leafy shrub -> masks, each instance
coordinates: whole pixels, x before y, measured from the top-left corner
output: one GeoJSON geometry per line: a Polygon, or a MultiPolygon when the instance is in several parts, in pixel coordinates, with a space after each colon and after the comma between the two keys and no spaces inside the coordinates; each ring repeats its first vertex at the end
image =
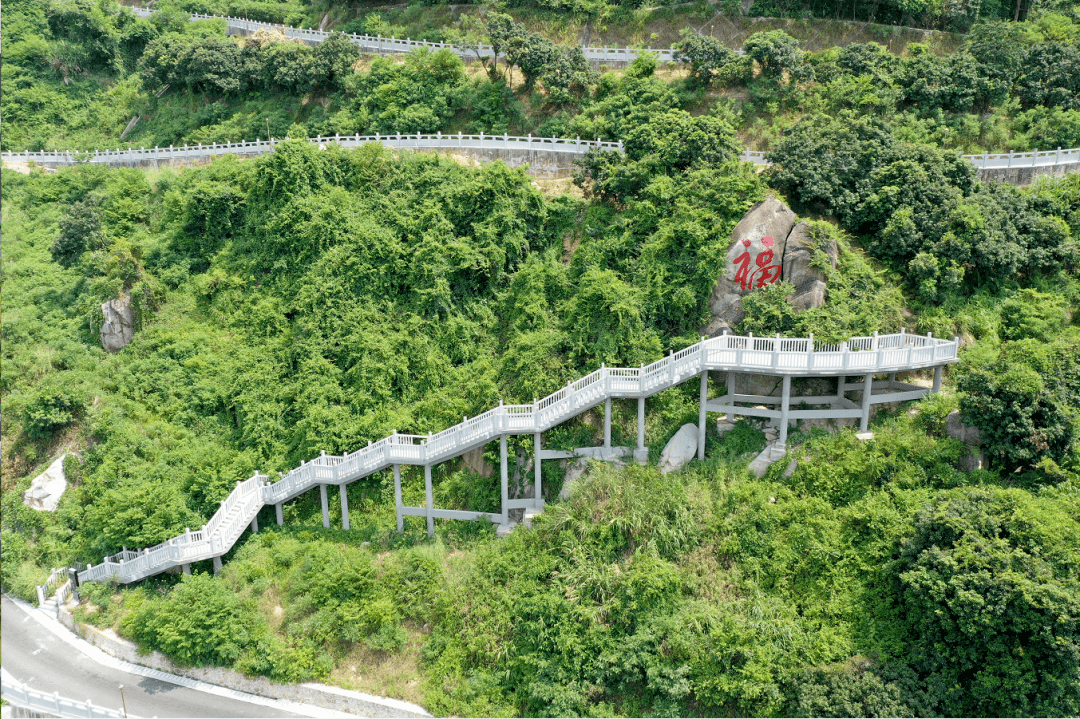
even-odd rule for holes
{"type": "Polygon", "coordinates": [[[1080,549],[1080,531],[1074,518],[1064,516],[1019,490],[963,488],[944,494],[917,515],[914,534],[904,545],[898,568],[902,612],[910,631],[913,665],[938,703],[936,713],[947,715],[1072,715],[1080,711],[1080,637],[1080,583],[1074,559],[1080,549]]]}
{"type": "Polygon", "coordinates": [[[1051,343],[1030,339],[1006,343],[996,357],[984,364],[972,367],[961,377],[958,387],[962,391],[961,410],[967,421],[981,430],[984,450],[1007,471],[1028,467],[1048,458],[1060,463],[1073,454],[1077,428],[1075,419],[1080,403],[1080,342],[1074,331],[1051,343]]]}
{"type": "Polygon", "coordinates": [[[231,666],[251,644],[266,632],[265,621],[251,603],[238,597],[234,592],[209,574],[183,575],[181,582],[163,598],[149,598],[124,617],[121,623],[122,631],[144,647],[160,651],[180,663],[191,666],[231,666]]]}

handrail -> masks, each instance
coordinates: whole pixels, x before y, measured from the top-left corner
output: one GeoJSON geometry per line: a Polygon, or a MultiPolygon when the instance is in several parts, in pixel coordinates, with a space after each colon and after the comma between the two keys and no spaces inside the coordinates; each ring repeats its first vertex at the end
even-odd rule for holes
{"type": "Polygon", "coordinates": [[[843,343],[826,344],[807,338],[762,337],[727,335],[706,339],[639,368],[611,368],[603,366],[531,404],[498,406],[444,430],[427,436],[394,433],[358,450],[339,456],[322,454],[283,475],[277,482],[269,483],[266,475],[257,474],[238,484],[203,529],[184,534],[138,552],[126,549],[79,573],[80,581],[134,581],[178,565],[218,557],[228,551],[264,505],[281,503],[319,484],[345,484],[396,464],[428,466],[442,462],[505,435],[541,433],[611,398],[647,397],[713,370],[800,376],[888,373],[933,367],[957,361],[959,339],[946,340],[903,333],[854,337],[843,343]]]}
{"type": "MultiPolygon", "coordinates": [[[[622,141],[583,140],[579,137],[569,138],[475,134],[444,134],[438,132],[408,134],[340,135],[306,138],[308,142],[321,146],[336,145],[347,148],[375,142],[391,149],[440,150],[468,149],[489,150],[517,150],[582,154],[595,149],[624,152],[622,141]]],[[[262,140],[147,148],[120,148],[95,151],[0,151],[1,159],[52,165],[73,165],[81,163],[119,165],[150,161],[180,160],[229,154],[255,155],[274,151],[281,139],[262,140]]],[[[1047,151],[1017,152],[960,156],[978,168],[998,169],[1003,168],[1044,167],[1080,163],[1080,148],[1060,149],[1047,151]]],[[[759,166],[771,165],[764,151],[744,150],[738,159],[759,166]]]]}
{"type": "MultiPolygon", "coordinates": [[[[459,149],[500,150],[509,149],[531,151],[583,154],[595,149],[623,152],[622,141],[614,142],[576,138],[566,138],[478,134],[468,135],[461,133],[446,135],[438,133],[350,135],[319,136],[305,139],[310,143],[323,146],[332,144],[347,148],[359,146],[371,142],[379,143],[388,148],[413,149],[459,149]]],[[[274,151],[283,140],[273,138],[265,140],[188,145],[179,147],[123,148],[87,152],[73,151],[0,151],[0,158],[8,160],[27,161],[53,165],[74,165],[80,163],[122,165],[146,161],[180,160],[228,154],[251,155],[274,151]]]]}

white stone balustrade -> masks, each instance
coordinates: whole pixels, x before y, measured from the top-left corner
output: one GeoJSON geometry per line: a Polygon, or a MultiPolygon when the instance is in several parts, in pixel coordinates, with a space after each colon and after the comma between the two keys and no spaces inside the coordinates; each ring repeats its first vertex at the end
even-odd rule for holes
{"type": "MultiPolygon", "coordinates": [[[[214,558],[216,566],[246,528],[257,529],[256,518],[261,507],[274,504],[280,525],[282,503],[318,486],[322,495],[324,526],[329,526],[326,487],[344,485],[385,469],[394,467],[399,527],[403,516],[426,516],[430,533],[434,518],[478,519],[507,524],[509,509],[543,509],[540,491],[531,499],[504,500],[500,514],[434,508],[431,501],[431,466],[510,435],[534,434],[539,458],[540,434],[602,403],[605,407],[605,426],[610,427],[610,399],[637,398],[640,424],[644,421],[644,399],[688,380],[701,379],[701,427],[707,410],[739,415],[782,418],[780,447],[784,446],[788,421],[804,417],[861,417],[865,431],[871,402],[916,400],[928,390],[896,382],[894,373],[935,368],[935,392],[940,386],[942,366],[957,361],[958,339],[945,340],[903,333],[853,338],[842,344],[818,344],[814,339],[725,335],[706,339],[641,368],[601,368],[530,404],[498,406],[436,434],[426,436],[396,433],[343,456],[321,454],[269,484],[267,475],[256,474],[236,487],[205,526],[139,552],[125,550],[79,573],[80,581],[134,581],[179,565],[214,558]],[[788,378],[782,398],[735,395],[707,400],[705,378],[710,371],[772,375],[788,378]],[[789,406],[790,377],[837,377],[839,389],[830,409],[792,410],[789,406]],[[407,507],[400,504],[400,465],[424,466],[428,494],[427,507],[407,507]],[[862,375],[864,399],[861,409],[844,398],[846,376],[862,375]],[[902,390],[898,393],[870,396],[874,373],[891,375],[883,387],[902,390]],[[750,402],[782,405],[780,410],[738,406],[750,402]]],[[[642,427],[638,429],[638,451],[644,450],[642,427]]],[[[505,442],[501,442],[504,456],[502,482],[506,483],[505,442]]],[[[699,456],[704,457],[704,433],[700,433],[699,456]]],[[[347,502],[342,491],[343,516],[347,518],[347,502]]],[[[605,442],[610,444],[610,430],[605,430],[605,442]]]]}

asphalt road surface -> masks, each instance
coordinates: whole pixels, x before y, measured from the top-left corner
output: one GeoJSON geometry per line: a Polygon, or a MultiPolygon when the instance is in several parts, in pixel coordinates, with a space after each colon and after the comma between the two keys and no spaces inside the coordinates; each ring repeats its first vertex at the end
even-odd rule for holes
{"type": "Polygon", "coordinates": [[[58,692],[61,696],[81,702],[90,699],[95,705],[116,709],[122,708],[119,685],[123,685],[127,711],[133,715],[143,717],[282,717],[299,716],[269,707],[221,697],[154,679],[102,666],[56,636],[8,598],[2,597],[0,636],[3,667],[18,680],[39,691],[58,692]]]}

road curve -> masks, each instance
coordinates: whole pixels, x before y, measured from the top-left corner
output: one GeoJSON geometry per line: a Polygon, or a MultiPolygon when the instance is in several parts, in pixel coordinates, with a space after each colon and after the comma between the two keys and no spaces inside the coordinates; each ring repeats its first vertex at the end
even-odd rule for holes
{"type": "Polygon", "coordinates": [[[286,717],[301,716],[270,707],[217,696],[174,684],[100,665],[57,636],[16,603],[4,595],[0,615],[0,634],[3,667],[18,680],[39,691],[58,692],[62,696],[79,701],[89,699],[96,705],[116,709],[122,708],[119,687],[122,683],[127,710],[131,715],[145,717],[286,717]]]}

